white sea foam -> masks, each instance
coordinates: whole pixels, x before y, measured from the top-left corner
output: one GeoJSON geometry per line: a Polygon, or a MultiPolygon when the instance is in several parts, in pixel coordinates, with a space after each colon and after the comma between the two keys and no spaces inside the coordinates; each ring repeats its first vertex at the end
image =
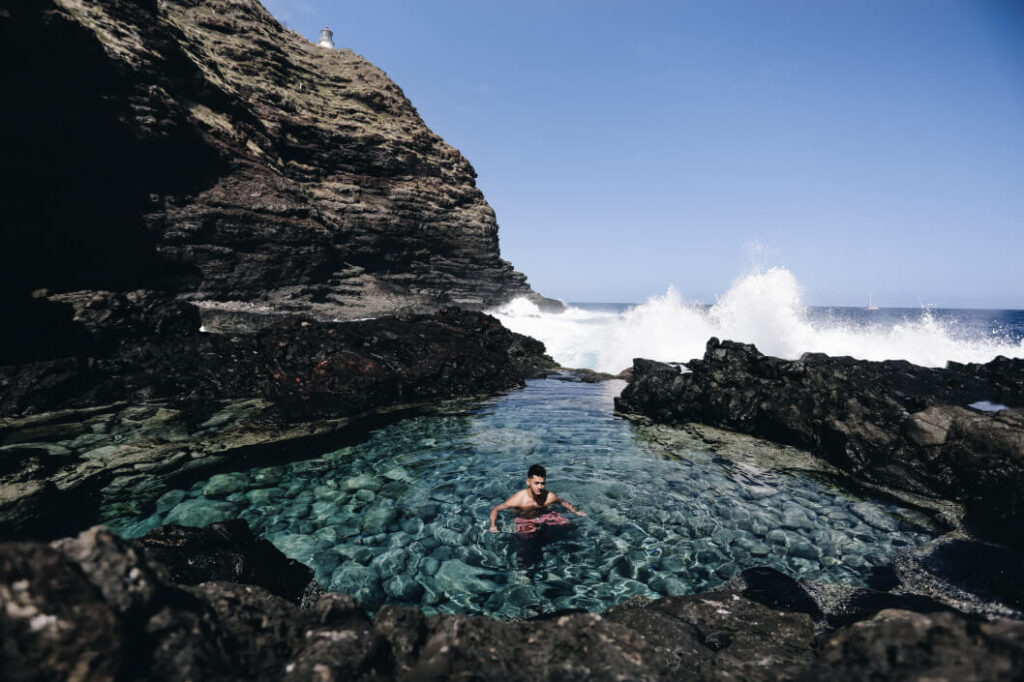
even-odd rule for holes
{"type": "Polygon", "coordinates": [[[777,267],[741,276],[715,304],[709,307],[689,302],[670,286],[667,292],[621,313],[592,311],[570,306],[564,313],[543,313],[527,299],[518,299],[492,312],[506,327],[543,341],[553,358],[565,367],[583,367],[615,373],[631,366],[633,358],[641,357],[665,361],[685,362],[703,355],[706,342],[711,336],[754,344],[765,354],[795,359],[805,352],[820,352],[872,360],[903,359],[923,366],[944,366],[949,359],[961,362],[986,362],[999,355],[1024,358],[1024,341],[1015,343],[1008,339],[966,330],[954,320],[941,320],[927,308],[897,319],[885,315],[886,321],[826,319],[809,314],[796,279],[787,269],[777,267]]]}

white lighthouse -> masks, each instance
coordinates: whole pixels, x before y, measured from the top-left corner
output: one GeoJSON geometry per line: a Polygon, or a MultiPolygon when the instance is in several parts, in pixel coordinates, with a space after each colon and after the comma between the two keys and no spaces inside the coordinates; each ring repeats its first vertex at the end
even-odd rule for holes
{"type": "Polygon", "coordinates": [[[321,31],[318,45],[322,47],[332,49],[334,48],[333,33],[326,25],[321,31]]]}

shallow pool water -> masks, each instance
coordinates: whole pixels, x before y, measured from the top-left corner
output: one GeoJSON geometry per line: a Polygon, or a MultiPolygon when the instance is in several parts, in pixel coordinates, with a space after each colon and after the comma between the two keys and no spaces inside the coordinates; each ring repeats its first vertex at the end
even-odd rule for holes
{"type": "Polygon", "coordinates": [[[240,517],[289,556],[313,567],[318,582],[329,589],[352,594],[371,610],[386,602],[421,605],[426,612],[477,612],[505,618],[528,617],[570,608],[601,610],[635,596],[655,597],[700,591],[724,581],[750,566],[772,566],[794,577],[862,585],[875,568],[889,564],[895,551],[922,543],[934,535],[925,518],[884,503],[856,498],[810,476],[735,463],[700,447],[671,452],[638,436],[636,426],[612,415],[612,400],[624,383],[583,384],[547,379],[530,382],[527,388],[447,414],[410,418],[374,432],[366,442],[293,463],[213,476],[186,489],[167,491],[147,510],[130,501],[110,501],[101,512],[103,521],[122,536],[138,536],[163,523],[203,526],[217,520],[240,517]],[[500,534],[488,533],[488,512],[524,485],[525,471],[534,462],[548,467],[548,488],[586,512],[586,518],[561,511],[572,523],[520,539],[514,532],[514,513],[505,511],[499,520],[500,534]]]}

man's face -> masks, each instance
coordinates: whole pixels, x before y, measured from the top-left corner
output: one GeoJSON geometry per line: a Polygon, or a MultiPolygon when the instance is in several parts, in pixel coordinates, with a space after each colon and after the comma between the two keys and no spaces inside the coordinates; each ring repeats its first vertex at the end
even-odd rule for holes
{"type": "Polygon", "coordinates": [[[533,476],[527,478],[527,482],[528,488],[533,496],[539,496],[545,491],[545,477],[541,476],[533,476]]]}

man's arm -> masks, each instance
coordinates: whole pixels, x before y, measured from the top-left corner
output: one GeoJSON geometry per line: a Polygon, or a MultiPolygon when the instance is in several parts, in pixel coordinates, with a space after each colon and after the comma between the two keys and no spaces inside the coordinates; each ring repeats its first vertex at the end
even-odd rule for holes
{"type": "Polygon", "coordinates": [[[504,510],[518,506],[515,504],[516,498],[518,494],[511,497],[503,503],[493,507],[490,513],[490,532],[499,532],[496,524],[498,513],[504,510]]]}
{"type": "Polygon", "coordinates": [[[555,500],[571,512],[579,516],[587,516],[584,512],[580,511],[574,507],[571,503],[563,499],[557,498],[555,500]]]}

